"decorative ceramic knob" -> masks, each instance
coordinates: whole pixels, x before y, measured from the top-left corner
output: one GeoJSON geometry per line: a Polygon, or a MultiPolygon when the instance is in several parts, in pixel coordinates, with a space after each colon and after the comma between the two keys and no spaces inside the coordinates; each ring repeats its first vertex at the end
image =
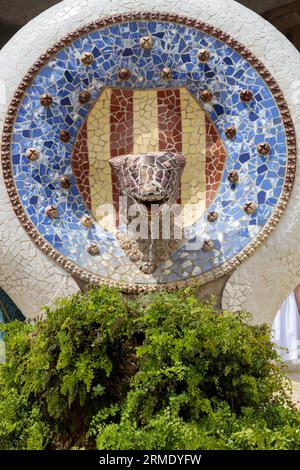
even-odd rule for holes
{"type": "Polygon", "coordinates": [[[82,224],[83,225],[88,228],[91,228],[93,225],[93,220],[90,216],[86,215],[85,215],[83,216],[82,216],[80,220],[82,224]]]}
{"type": "Polygon", "coordinates": [[[182,244],[182,240],[180,239],[174,239],[169,241],[169,247],[171,250],[175,250],[176,249],[182,244]]]}
{"type": "Polygon", "coordinates": [[[234,184],[238,182],[239,180],[239,173],[237,171],[233,170],[232,170],[228,172],[228,177],[227,177],[229,182],[232,184],[234,184]]]}
{"type": "Polygon", "coordinates": [[[58,210],[56,206],[52,205],[48,205],[45,210],[46,215],[50,218],[57,218],[58,216],[58,210]]]}
{"type": "Polygon", "coordinates": [[[121,68],[118,73],[120,79],[123,80],[129,80],[131,76],[131,72],[126,68],[121,68]]]}
{"type": "Polygon", "coordinates": [[[258,153],[262,155],[268,155],[270,152],[270,147],[269,143],[265,142],[260,144],[257,146],[258,153]]]}
{"type": "Polygon", "coordinates": [[[128,251],[128,250],[132,249],[132,241],[130,240],[124,239],[120,239],[119,242],[120,247],[124,250],[128,251]]]}
{"type": "Polygon", "coordinates": [[[240,93],[240,97],[241,101],[246,102],[248,102],[252,100],[253,96],[253,94],[251,90],[245,89],[247,90],[242,90],[240,93]]]}
{"type": "Polygon", "coordinates": [[[207,62],[210,58],[211,55],[209,50],[208,50],[204,48],[202,49],[200,49],[197,54],[197,57],[200,62],[207,62]]]}
{"type": "Polygon", "coordinates": [[[90,52],[84,52],[81,57],[81,61],[84,65],[89,66],[87,65],[92,65],[93,61],[94,61],[94,57],[92,53],[90,52]]]}
{"type": "Polygon", "coordinates": [[[212,92],[208,89],[204,90],[203,90],[200,95],[201,99],[205,102],[210,102],[212,100],[213,96],[212,92]]]}
{"type": "Polygon", "coordinates": [[[139,261],[141,257],[141,253],[140,253],[136,250],[130,250],[128,254],[128,259],[129,257],[130,261],[135,262],[139,261]]]}
{"type": "Polygon", "coordinates": [[[226,128],[225,133],[225,134],[228,139],[232,139],[236,136],[237,132],[236,128],[234,126],[230,126],[226,128]]]}
{"type": "Polygon", "coordinates": [[[156,268],[155,263],[151,262],[142,262],[140,268],[145,274],[150,274],[154,272],[156,268]]]}
{"type": "Polygon", "coordinates": [[[79,101],[81,104],[85,104],[89,102],[91,99],[91,93],[88,91],[83,91],[79,93],[79,101]]]}
{"type": "Polygon", "coordinates": [[[116,235],[115,236],[118,241],[119,241],[125,238],[125,234],[121,232],[116,232],[116,235]]]}
{"type": "Polygon", "coordinates": [[[252,201],[250,202],[245,203],[244,207],[244,211],[249,215],[253,214],[256,211],[257,207],[256,203],[252,201]]]}
{"type": "Polygon", "coordinates": [[[208,222],[212,222],[211,223],[217,220],[218,218],[218,213],[215,211],[211,211],[213,212],[208,213],[207,218],[208,222]]]}
{"type": "Polygon", "coordinates": [[[53,99],[51,95],[47,93],[44,93],[40,98],[40,102],[42,106],[47,107],[51,106],[52,102],[53,104],[53,99]]]}
{"type": "Polygon", "coordinates": [[[166,80],[171,80],[172,78],[172,72],[170,68],[168,67],[164,67],[161,71],[161,75],[160,73],[161,79],[166,80]]]}
{"type": "Polygon", "coordinates": [[[90,255],[95,256],[100,254],[100,251],[98,246],[94,244],[89,244],[88,246],[87,244],[86,250],[90,255]]]}
{"type": "Polygon", "coordinates": [[[33,161],[37,160],[39,157],[39,151],[35,148],[28,148],[26,151],[25,155],[28,160],[33,161]]]}
{"type": "Polygon", "coordinates": [[[151,36],[145,36],[140,38],[140,45],[142,49],[148,50],[152,48],[153,46],[153,40],[151,36]]]}
{"type": "Polygon", "coordinates": [[[214,242],[211,240],[205,240],[203,244],[202,249],[205,252],[211,252],[213,250],[214,246],[214,242]]]}
{"type": "Polygon", "coordinates": [[[63,130],[60,133],[60,140],[65,143],[68,143],[70,140],[71,136],[69,131],[63,130]]]}
{"type": "Polygon", "coordinates": [[[60,179],[60,186],[64,189],[69,189],[71,185],[70,178],[67,176],[62,176],[60,179]]]}

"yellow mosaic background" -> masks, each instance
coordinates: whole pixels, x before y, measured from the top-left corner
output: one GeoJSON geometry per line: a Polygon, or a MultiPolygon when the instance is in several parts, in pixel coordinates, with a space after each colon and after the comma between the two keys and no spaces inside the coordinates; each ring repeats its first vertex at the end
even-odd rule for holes
{"type": "MultiPolygon", "coordinates": [[[[87,139],[89,160],[89,178],[92,206],[92,214],[102,227],[111,231],[115,228],[114,218],[101,209],[105,203],[109,208],[113,206],[111,172],[108,161],[110,157],[110,109],[111,89],[105,89],[99,98],[89,115],[87,125],[88,135],[87,139]]],[[[182,151],[186,158],[186,165],[182,176],[181,189],[181,198],[182,204],[198,204],[197,211],[189,219],[189,225],[193,223],[205,209],[205,156],[206,136],[205,113],[186,89],[182,88],[180,92],[182,131],[182,151]]],[[[133,101],[133,117],[134,153],[143,153],[159,151],[159,134],[157,96],[156,90],[134,90],[133,101]]]]}

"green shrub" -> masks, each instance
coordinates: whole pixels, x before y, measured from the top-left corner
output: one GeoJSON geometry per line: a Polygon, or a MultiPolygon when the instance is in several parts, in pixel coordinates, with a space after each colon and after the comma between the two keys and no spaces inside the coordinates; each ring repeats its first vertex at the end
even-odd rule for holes
{"type": "Polygon", "coordinates": [[[131,300],[125,299],[116,291],[102,288],[85,295],[78,295],[59,301],[53,309],[46,309],[46,320],[33,323],[14,322],[4,326],[6,339],[6,363],[0,366],[0,449],[7,449],[150,449],[300,449],[299,414],[292,406],[290,396],[290,385],[284,374],[284,369],[270,341],[270,331],[266,325],[250,326],[248,315],[217,311],[208,303],[200,303],[190,290],[169,294],[163,293],[131,300]]]}

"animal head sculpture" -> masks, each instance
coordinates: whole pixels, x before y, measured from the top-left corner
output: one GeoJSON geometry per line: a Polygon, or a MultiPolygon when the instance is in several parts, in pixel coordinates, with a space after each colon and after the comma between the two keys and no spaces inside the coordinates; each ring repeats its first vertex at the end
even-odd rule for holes
{"type": "MultiPolygon", "coordinates": [[[[136,263],[143,272],[147,274],[154,272],[160,262],[168,260],[171,253],[182,242],[182,237],[176,240],[175,231],[174,214],[170,210],[167,215],[169,218],[167,223],[171,225],[170,236],[165,238],[162,227],[164,223],[164,207],[171,209],[175,204],[179,196],[180,182],[186,160],[183,154],[168,152],[161,152],[136,155],[126,155],[110,159],[109,163],[118,182],[120,195],[127,197],[128,206],[137,205],[144,209],[144,219],[147,225],[147,237],[124,234],[118,232],[117,237],[122,248],[127,254],[130,260],[136,263]],[[158,209],[155,216],[159,226],[155,237],[153,233],[153,223],[150,210],[154,205],[158,209]]],[[[128,214],[127,222],[131,222],[128,214]]]]}
{"type": "Polygon", "coordinates": [[[170,205],[175,203],[179,195],[180,183],[181,176],[185,165],[185,155],[169,152],[157,152],[137,155],[126,155],[110,159],[109,162],[118,180],[121,194],[126,196],[138,203],[148,205],[153,203],[158,204],[166,203],[170,205]]]}

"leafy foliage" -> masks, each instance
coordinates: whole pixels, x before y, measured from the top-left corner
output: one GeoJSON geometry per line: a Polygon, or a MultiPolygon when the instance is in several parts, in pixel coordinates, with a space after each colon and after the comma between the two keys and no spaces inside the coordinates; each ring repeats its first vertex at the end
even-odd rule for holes
{"type": "Polygon", "coordinates": [[[300,449],[300,415],[292,406],[290,398],[290,385],[284,374],[284,369],[270,340],[270,331],[266,325],[250,326],[248,315],[217,311],[208,303],[200,303],[190,290],[169,294],[164,293],[127,300],[118,291],[101,288],[82,295],[60,300],[53,309],[46,308],[46,319],[31,323],[13,322],[4,326],[6,339],[6,363],[0,366],[0,449],[70,449],[74,448],[129,449],[300,449]]]}

